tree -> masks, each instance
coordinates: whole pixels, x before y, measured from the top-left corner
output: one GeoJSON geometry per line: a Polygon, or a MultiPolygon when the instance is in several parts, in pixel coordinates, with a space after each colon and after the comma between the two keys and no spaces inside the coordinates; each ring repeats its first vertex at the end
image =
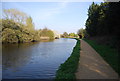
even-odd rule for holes
{"type": "Polygon", "coordinates": [[[71,37],[74,37],[75,35],[75,33],[69,33],[70,38],[71,37]]]}
{"type": "Polygon", "coordinates": [[[34,24],[31,17],[28,17],[26,20],[26,24],[28,29],[33,30],[34,30],[34,24]]]}
{"type": "Polygon", "coordinates": [[[100,8],[99,10],[99,5],[98,5],[93,2],[91,6],[89,7],[88,12],[88,18],[86,22],[86,31],[88,32],[90,36],[95,36],[97,34],[97,30],[96,32],[97,28],[96,27],[98,23],[99,14],[100,8]]]}
{"type": "Polygon", "coordinates": [[[45,28],[39,31],[41,32],[39,33],[40,37],[49,37],[49,39],[54,39],[54,35],[53,31],[49,30],[51,29],[45,28]]]}
{"type": "Polygon", "coordinates": [[[63,35],[64,38],[68,38],[68,36],[69,36],[67,32],[64,32],[63,35]]]}
{"type": "Polygon", "coordinates": [[[69,33],[69,37],[73,37],[71,38],[76,37],[78,36],[78,35],[74,33],[69,33]]]}
{"type": "Polygon", "coordinates": [[[120,2],[113,2],[115,3],[110,2],[106,2],[99,4],[100,5],[93,3],[92,3],[88,10],[88,19],[86,21],[86,31],[89,35],[91,37],[105,37],[100,40],[103,40],[108,46],[108,44],[113,47],[117,47],[118,42],[119,44],[118,40],[120,39],[118,33],[119,35],[120,30],[119,29],[120,25],[119,21],[120,17],[119,13],[120,15],[120,2]]]}
{"type": "Polygon", "coordinates": [[[2,30],[2,32],[5,28],[9,28],[17,30],[17,29],[21,30],[20,26],[17,24],[12,20],[6,19],[7,20],[3,19],[2,20],[2,26],[1,24],[2,28],[1,26],[2,30]]]}
{"type": "Polygon", "coordinates": [[[120,15],[119,17],[120,11],[120,3],[119,5],[120,1],[119,3],[104,2],[106,3],[100,3],[102,4],[98,5],[94,3],[92,3],[88,10],[88,19],[86,21],[86,29],[87,33],[91,36],[99,36],[108,35],[112,35],[120,31],[118,30],[119,24],[120,15]]]}
{"type": "Polygon", "coordinates": [[[77,34],[80,36],[81,35],[83,39],[86,35],[87,37],[86,30],[82,28],[78,30],[77,34]]]}
{"type": "Polygon", "coordinates": [[[2,25],[1,29],[3,30],[0,32],[0,34],[2,38],[0,38],[0,41],[1,39],[3,43],[17,43],[26,42],[39,41],[39,37],[40,38],[38,34],[38,31],[34,30],[34,25],[31,17],[27,16],[24,12],[19,11],[15,9],[8,9],[6,10],[5,8],[4,12],[4,16],[2,20],[0,20],[0,22],[2,25]]]}
{"type": "Polygon", "coordinates": [[[23,12],[20,11],[16,9],[4,9],[3,12],[3,18],[6,19],[13,20],[15,22],[22,23],[20,24],[25,24],[26,23],[27,15],[23,12]]]}

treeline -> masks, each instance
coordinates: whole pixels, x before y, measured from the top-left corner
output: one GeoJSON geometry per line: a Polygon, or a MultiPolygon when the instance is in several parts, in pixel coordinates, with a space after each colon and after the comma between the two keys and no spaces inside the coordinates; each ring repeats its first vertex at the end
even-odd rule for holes
{"type": "Polygon", "coordinates": [[[46,28],[38,30],[35,30],[34,28],[34,24],[32,18],[23,12],[19,11],[16,9],[5,9],[3,12],[3,17],[4,18],[0,19],[0,23],[2,27],[0,27],[1,28],[0,33],[1,34],[0,41],[4,43],[16,43],[31,42],[40,41],[42,39],[54,39],[54,35],[53,31],[50,30],[46,28]]]}
{"type": "Polygon", "coordinates": [[[113,47],[116,47],[118,45],[118,41],[120,36],[118,36],[120,24],[119,20],[120,18],[120,2],[105,2],[100,4],[96,4],[93,2],[90,6],[88,10],[88,18],[86,22],[86,30],[89,35],[89,37],[98,37],[95,39],[97,39],[103,43],[104,43],[113,47]]]}
{"type": "Polygon", "coordinates": [[[65,33],[61,34],[61,37],[64,38],[77,38],[78,36],[78,35],[74,33],[70,33],[64,32],[65,33]]]}
{"type": "Polygon", "coordinates": [[[93,2],[90,6],[88,10],[88,18],[86,22],[86,29],[85,29],[87,33],[90,36],[86,37],[91,40],[86,40],[86,42],[87,42],[101,55],[106,62],[108,62],[111,67],[120,75],[120,69],[119,65],[120,67],[119,61],[120,45],[119,46],[120,42],[120,38],[119,34],[120,30],[119,31],[120,24],[120,20],[119,22],[120,16],[120,2],[105,2],[100,4],[96,4],[93,2]]]}

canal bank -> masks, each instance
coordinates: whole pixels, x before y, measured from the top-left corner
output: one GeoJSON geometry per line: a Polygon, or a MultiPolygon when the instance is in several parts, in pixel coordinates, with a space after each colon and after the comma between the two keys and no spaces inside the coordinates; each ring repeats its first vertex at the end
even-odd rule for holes
{"type": "Polygon", "coordinates": [[[80,40],[79,39],[75,39],[77,40],[76,46],[73,48],[73,52],[72,52],[70,57],[62,64],[60,65],[58,71],[57,69],[55,81],[61,81],[63,78],[63,80],[68,79],[66,80],[71,80],[75,81],[76,77],[75,78],[75,73],[78,67],[78,65],[80,54],[80,40]]]}

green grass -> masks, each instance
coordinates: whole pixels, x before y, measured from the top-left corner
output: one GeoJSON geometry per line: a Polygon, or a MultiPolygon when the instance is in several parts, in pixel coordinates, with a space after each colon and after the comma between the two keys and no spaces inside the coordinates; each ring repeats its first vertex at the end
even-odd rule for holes
{"type": "Polygon", "coordinates": [[[97,44],[95,41],[91,40],[83,39],[94,48],[103,58],[107,63],[108,61],[108,65],[109,63],[111,67],[120,75],[120,68],[118,64],[119,64],[118,61],[118,54],[117,50],[109,47],[109,46],[97,44]]]}
{"type": "Polygon", "coordinates": [[[71,55],[64,63],[60,65],[58,71],[57,69],[55,81],[75,81],[76,77],[75,78],[75,73],[78,67],[78,65],[80,54],[80,40],[76,39],[77,41],[76,46],[75,46],[71,55]]]}

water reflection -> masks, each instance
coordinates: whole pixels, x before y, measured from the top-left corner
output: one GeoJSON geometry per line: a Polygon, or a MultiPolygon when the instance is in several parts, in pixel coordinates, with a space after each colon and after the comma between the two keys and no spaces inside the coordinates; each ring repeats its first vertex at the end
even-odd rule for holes
{"type": "Polygon", "coordinates": [[[3,69],[11,68],[14,69],[27,63],[28,59],[31,57],[31,53],[29,53],[30,51],[30,46],[37,44],[38,43],[26,43],[22,44],[6,44],[2,45],[2,51],[3,57],[2,55],[3,60],[2,58],[3,69]]]}
{"type": "Polygon", "coordinates": [[[40,42],[34,43],[15,44],[4,44],[2,49],[3,53],[3,78],[6,79],[17,79],[15,78],[24,79],[47,79],[54,78],[55,76],[56,71],[61,63],[62,63],[69,57],[76,42],[76,40],[72,39],[58,39],[54,40],[48,41],[45,40],[40,42]]]}

